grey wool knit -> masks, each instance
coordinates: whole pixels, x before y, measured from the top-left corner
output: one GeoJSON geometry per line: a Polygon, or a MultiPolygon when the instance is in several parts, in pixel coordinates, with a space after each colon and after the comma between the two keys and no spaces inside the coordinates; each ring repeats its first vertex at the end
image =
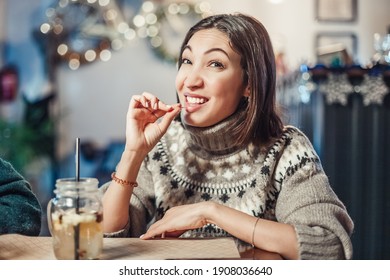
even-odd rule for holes
{"type": "MultiPolygon", "coordinates": [[[[161,218],[168,209],[178,205],[194,203],[202,201],[213,201],[237,209],[250,215],[293,225],[296,231],[299,248],[300,259],[352,259],[352,245],[350,239],[353,229],[353,223],[348,214],[345,207],[333,191],[323,170],[320,161],[309,140],[299,129],[286,125],[282,137],[274,142],[272,146],[265,150],[251,144],[243,148],[238,148],[232,145],[231,125],[241,117],[239,112],[216,125],[206,128],[183,127],[180,122],[174,121],[164,136],[144,161],[137,179],[139,187],[135,189],[130,204],[130,220],[125,229],[105,236],[139,236],[144,233],[150,223],[161,218]]],[[[211,223],[199,229],[187,231],[181,237],[204,237],[231,236],[226,232],[211,223]]],[[[250,248],[250,244],[235,239],[239,250],[243,251],[250,248]]]]}
{"type": "Polygon", "coordinates": [[[8,234],[13,233],[32,236],[36,236],[39,235],[41,227],[41,207],[37,198],[31,190],[30,184],[13,168],[11,164],[0,158],[0,234],[8,234]]]}

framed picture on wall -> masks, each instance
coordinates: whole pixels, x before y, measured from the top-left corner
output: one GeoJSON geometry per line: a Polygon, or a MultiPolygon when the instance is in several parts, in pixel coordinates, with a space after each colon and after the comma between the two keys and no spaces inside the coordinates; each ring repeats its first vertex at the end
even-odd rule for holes
{"type": "Polygon", "coordinates": [[[317,60],[318,63],[324,64],[328,66],[345,66],[350,65],[356,60],[358,44],[357,37],[354,33],[348,32],[321,32],[317,34],[315,41],[315,45],[317,60]]]}
{"type": "Polygon", "coordinates": [[[316,0],[315,11],[316,16],[316,20],[323,22],[352,22],[356,20],[357,14],[357,0],[316,0]]]}

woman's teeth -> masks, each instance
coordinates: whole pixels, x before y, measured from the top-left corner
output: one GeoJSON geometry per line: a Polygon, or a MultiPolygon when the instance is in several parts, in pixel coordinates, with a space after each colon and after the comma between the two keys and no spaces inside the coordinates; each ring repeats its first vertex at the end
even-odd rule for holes
{"type": "Polygon", "coordinates": [[[192,97],[187,97],[187,102],[191,104],[202,104],[206,102],[206,99],[202,98],[192,97]]]}

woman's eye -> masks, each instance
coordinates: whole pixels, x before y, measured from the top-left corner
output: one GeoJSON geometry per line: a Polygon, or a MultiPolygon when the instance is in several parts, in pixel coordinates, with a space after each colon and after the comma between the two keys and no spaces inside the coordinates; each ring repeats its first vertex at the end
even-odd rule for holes
{"type": "Polygon", "coordinates": [[[224,68],[224,65],[220,62],[216,61],[212,61],[210,64],[211,67],[224,68]]]}
{"type": "Polygon", "coordinates": [[[189,59],[183,58],[182,60],[182,64],[191,64],[191,61],[189,59]]]}

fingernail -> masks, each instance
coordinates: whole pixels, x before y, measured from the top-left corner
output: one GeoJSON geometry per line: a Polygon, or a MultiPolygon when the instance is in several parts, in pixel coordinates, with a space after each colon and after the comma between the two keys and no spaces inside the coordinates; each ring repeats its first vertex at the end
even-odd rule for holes
{"type": "Polygon", "coordinates": [[[141,238],[141,240],[144,236],[144,234],[143,234],[138,238],[141,238]]]}

